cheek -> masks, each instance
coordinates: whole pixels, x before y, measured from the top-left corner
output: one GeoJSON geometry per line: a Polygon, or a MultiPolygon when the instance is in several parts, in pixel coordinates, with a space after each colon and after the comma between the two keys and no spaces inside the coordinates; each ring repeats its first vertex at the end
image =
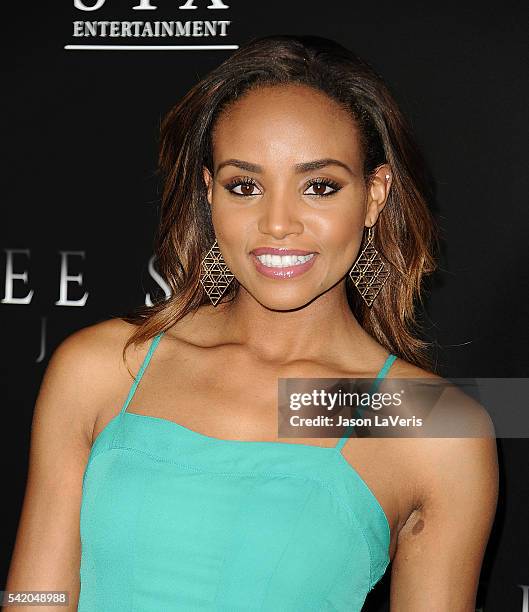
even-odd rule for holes
{"type": "Polygon", "coordinates": [[[318,239],[323,248],[347,259],[350,258],[352,252],[357,249],[361,240],[365,217],[364,212],[361,206],[345,206],[333,211],[328,211],[324,214],[314,216],[314,222],[312,226],[312,232],[318,239]]]}
{"type": "Polygon", "coordinates": [[[255,214],[248,208],[238,207],[232,204],[225,205],[219,197],[212,209],[212,220],[215,230],[216,237],[229,251],[237,250],[245,246],[255,227],[256,223],[255,214]]]}

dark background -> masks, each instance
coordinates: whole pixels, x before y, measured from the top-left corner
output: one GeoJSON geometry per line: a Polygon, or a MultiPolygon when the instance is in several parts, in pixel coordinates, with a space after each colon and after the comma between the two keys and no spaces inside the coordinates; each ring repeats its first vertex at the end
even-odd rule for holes
{"type": "MultiPolygon", "coordinates": [[[[127,44],[240,44],[256,36],[282,33],[327,35],[354,50],[381,72],[410,121],[435,177],[437,196],[433,207],[442,229],[443,250],[427,301],[426,336],[435,343],[439,375],[450,377],[523,377],[529,375],[528,322],[529,307],[527,169],[527,35],[528,11],[525,3],[460,3],[456,8],[440,3],[407,2],[347,3],[340,0],[243,2],[226,0],[230,10],[205,10],[208,2],[197,0],[198,11],[178,11],[184,0],[152,0],[158,11],[131,11],[139,1],[107,0],[103,9],[84,13],[73,8],[73,1],[58,4],[21,2],[1,6],[6,51],[2,121],[4,128],[3,198],[0,243],[0,299],[5,297],[6,249],[29,249],[30,255],[15,256],[15,272],[28,271],[28,284],[15,280],[15,297],[35,291],[30,305],[0,303],[0,323],[2,332],[3,434],[1,465],[4,487],[0,588],[4,586],[24,492],[33,404],[51,351],[68,335],[81,327],[120,314],[145,301],[145,293],[157,290],[147,271],[155,226],[159,188],[155,172],[160,117],[198,80],[232,51],[65,51],[65,43],[119,43],[119,39],[72,39],[72,20],[231,20],[227,37],[192,39],[133,39],[127,44]],[[82,288],[69,283],[70,300],[89,292],[85,307],[58,306],[61,251],[82,251],[85,257],[71,257],[69,274],[83,274],[82,288]],[[46,327],[46,353],[39,363],[41,328],[46,327]]],[[[522,585],[529,585],[528,469],[529,443],[527,439],[499,440],[501,488],[497,517],[484,561],[477,607],[493,612],[522,611],[522,585]]],[[[365,610],[387,610],[390,570],[368,598],[365,610]]]]}

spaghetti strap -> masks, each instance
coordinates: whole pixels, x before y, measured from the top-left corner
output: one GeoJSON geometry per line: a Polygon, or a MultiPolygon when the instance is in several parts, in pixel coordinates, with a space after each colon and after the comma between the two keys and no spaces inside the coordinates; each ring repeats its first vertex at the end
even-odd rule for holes
{"type": "Polygon", "coordinates": [[[120,412],[120,416],[124,414],[130,402],[131,401],[144,373],[157,346],[161,339],[163,332],[161,332],[153,338],[147,353],[135,378],[132,384],[127,397],[120,412]]]}
{"type": "MultiPolygon", "coordinates": [[[[368,393],[372,393],[377,390],[380,383],[386,376],[391,366],[397,357],[393,354],[389,354],[386,360],[381,369],[377,375],[368,393]]],[[[343,447],[350,436],[353,426],[348,426],[344,435],[343,435],[335,446],[335,449],[340,452],[343,447]]]]}

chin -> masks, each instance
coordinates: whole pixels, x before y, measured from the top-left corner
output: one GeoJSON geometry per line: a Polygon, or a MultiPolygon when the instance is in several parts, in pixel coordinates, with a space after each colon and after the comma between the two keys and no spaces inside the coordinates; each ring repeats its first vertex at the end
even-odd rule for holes
{"type": "Polygon", "coordinates": [[[317,297],[313,294],[307,295],[284,295],[283,297],[279,291],[272,294],[272,292],[267,292],[263,294],[253,294],[254,298],[264,307],[271,310],[280,311],[290,311],[300,309],[304,307],[317,297]]]}

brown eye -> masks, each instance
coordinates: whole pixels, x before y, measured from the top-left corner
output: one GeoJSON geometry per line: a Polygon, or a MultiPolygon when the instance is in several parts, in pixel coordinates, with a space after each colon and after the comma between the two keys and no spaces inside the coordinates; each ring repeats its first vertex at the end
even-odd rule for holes
{"type": "Polygon", "coordinates": [[[307,195],[324,196],[329,196],[335,193],[341,189],[341,186],[335,182],[328,179],[322,179],[318,180],[315,180],[310,183],[308,189],[312,189],[312,192],[306,191],[305,194],[307,195]]]}
{"type": "Polygon", "coordinates": [[[241,191],[242,196],[243,195],[253,195],[253,190],[255,186],[252,184],[244,183],[239,186],[241,191]]]}
{"type": "Polygon", "coordinates": [[[242,179],[236,179],[229,184],[225,186],[225,189],[234,195],[243,197],[254,196],[260,193],[255,182],[250,179],[240,180],[242,179]]]}
{"type": "Polygon", "coordinates": [[[314,192],[318,195],[324,195],[328,186],[324,184],[320,183],[321,184],[314,184],[313,186],[314,192]]]}

